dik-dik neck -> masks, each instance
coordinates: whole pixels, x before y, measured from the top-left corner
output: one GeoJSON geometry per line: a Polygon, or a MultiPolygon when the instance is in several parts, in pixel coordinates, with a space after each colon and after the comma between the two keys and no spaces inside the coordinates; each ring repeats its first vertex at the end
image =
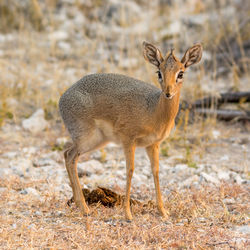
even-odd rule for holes
{"type": "Polygon", "coordinates": [[[157,121],[155,121],[159,124],[164,123],[164,124],[171,123],[173,122],[178,112],[179,108],[180,90],[178,90],[176,94],[170,99],[168,99],[165,97],[165,93],[163,91],[159,99],[157,110],[157,121]]]}

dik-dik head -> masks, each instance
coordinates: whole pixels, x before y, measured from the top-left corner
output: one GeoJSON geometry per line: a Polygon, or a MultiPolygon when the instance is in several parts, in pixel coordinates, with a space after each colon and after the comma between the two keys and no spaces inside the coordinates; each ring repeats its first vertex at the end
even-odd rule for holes
{"type": "Polygon", "coordinates": [[[196,44],[188,49],[181,60],[180,62],[173,53],[173,49],[172,51],[166,54],[165,59],[161,54],[160,50],[153,45],[147,42],[143,42],[143,48],[144,46],[143,54],[145,59],[157,67],[158,71],[157,70],[158,78],[159,82],[164,93],[166,98],[171,99],[179,91],[183,81],[184,73],[187,67],[199,62],[202,56],[202,48],[201,44],[196,44]]]}

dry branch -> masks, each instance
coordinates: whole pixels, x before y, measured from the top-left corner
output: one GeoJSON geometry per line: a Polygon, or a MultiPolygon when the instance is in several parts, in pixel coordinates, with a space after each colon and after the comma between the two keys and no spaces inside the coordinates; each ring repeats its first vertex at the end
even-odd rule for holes
{"type": "Polygon", "coordinates": [[[250,92],[229,92],[227,93],[222,93],[221,92],[220,97],[216,97],[212,96],[197,100],[192,105],[192,107],[199,108],[207,108],[212,106],[217,107],[225,103],[239,103],[242,101],[246,102],[250,102],[250,92]]]}
{"type": "Polygon", "coordinates": [[[195,109],[195,112],[199,114],[206,115],[213,115],[217,117],[217,118],[225,121],[229,121],[235,119],[242,121],[250,121],[250,112],[236,110],[232,110],[220,109],[222,110],[216,109],[218,110],[212,109],[202,109],[198,108],[200,109],[195,109]]]}
{"type": "MultiPolygon", "coordinates": [[[[218,109],[222,104],[231,103],[237,103],[250,102],[250,92],[227,92],[229,93],[224,93],[220,94],[220,97],[209,96],[202,99],[197,100],[193,103],[184,102],[180,105],[179,110],[189,110],[192,116],[194,113],[199,114],[200,114],[204,116],[212,115],[217,117],[217,119],[220,119],[225,121],[229,121],[233,119],[236,119],[242,121],[250,121],[250,111],[235,110],[219,109],[218,109]]],[[[178,120],[178,115],[177,118],[178,120]]]]}

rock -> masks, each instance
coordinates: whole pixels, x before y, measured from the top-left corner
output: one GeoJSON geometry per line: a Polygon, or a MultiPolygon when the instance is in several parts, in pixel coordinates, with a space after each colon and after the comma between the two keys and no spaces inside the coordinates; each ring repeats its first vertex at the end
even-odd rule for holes
{"type": "Polygon", "coordinates": [[[29,155],[29,156],[34,154],[40,151],[39,150],[37,147],[24,147],[23,149],[22,147],[22,152],[25,153],[25,156],[29,155]]]}
{"type": "Polygon", "coordinates": [[[19,158],[14,160],[13,160],[9,162],[9,166],[13,173],[21,177],[23,177],[29,173],[31,166],[32,168],[32,164],[31,160],[23,158],[19,158]]]}
{"type": "Polygon", "coordinates": [[[27,187],[29,188],[26,188],[20,191],[20,194],[27,195],[31,195],[39,199],[40,199],[40,195],[38,191],[35,189],[31,187],[27,187]]]}
{"type": "Polygon", "coordinates": [[[40,211],[36,211],[35,214],[35,215],[40,216],[42,216],[42,213],[40,211]]]}
{"type": "Polygon", "coordinates": [[[219,180],[216,178],[204,172],[202,172],[201,175],[207,182],[211,182],[215,184],[219,184],[219,180]]]}
{"type": "Polygon", "coordinates": [[[0,41],[1,43],[5,42],[9,42],[15,39],[14,35],[10,34],[0,34],[0,41]]]}
{"type": "Polygon", "coordinates": [[[240,175],[236,174],[234,178],[234,180],[235,180],[238,185],[239,183],[239,185],[243,183],[244,181],[241,177],[240,175]]]}
{"type": "Polygon", "coordinates": [[[216,130],[213,130],[212,133],[212,135],[214,139],[218,139],[221,134],[220,131],[216,130]]]}
{"type": "Polygon", "coordinates": [[[102,164],[98,161],[93,159],[93,160],[88,161],[80,163],[79,162],[77,166],[78,172],[79,173],[88,171],[92,173],[101,174],[105,171],[103,164],[102,164]]]}
{"type": "Polygon", "coordinates": [[[34,161],[33,164],[34,167],[41,167],[52,166],[57,167],[58,165],[59,164],[50,158],[46,157],[43,158],[41,158],[34,161]]]}
{"type": "Polygon", "coordinates": [[[67,192],[71,192],[72,190],[72,189],[69,185],[68,183],[64,183],[60,185],[59,185],[57,189],[56,187],[56,191],[60,191],[64,193],[67,192]]]}
{"type": "Polygon", "coordinates": [[[55,41],[63,40],[67,40],[69,38],[69,34],[65,31],[61,30],[57,31],[56,31],[52,33],[49,35],[49,39],[55,41]]]}
{"type": "Polygon", "coordinates": [[[49,126],[48,122],[44,119],[44,113],[43,109],[39,109],[34,113],[33,113],[31,117],[22,121],[22,127],[27,130],[34,134],[38,133],[49,127],[49,126]]]}
{"type": "Polygon", "coordinates": [[[193,175],[191,176],[182,182],[178,184],[180,185],[178,186],[184,187],[188,187],[192,185],[197,184],[199,180],[199,176],[197,175],[193,175]]]}
{"type": "Polygon", "coordinates": [[[0,179],[4,179],[9,178],[12,174],[13,176],[13,171],[11,169],[7,168],[0,168],[0,179]]]}
{"type": "Polygon", "coordinates": [[[107,24],[112,24],[114,23],[120,26],[127,25],[131,26],[132,25],[133,25],[141,19],[143,13],[140,7],[136,2],[132,1],[124,1],[110,0],[110,3],[106,6],[107,10],[106,15],[103,15],[103,10],[101,7],[99,10],[99,19],[107,24]]]}
{"type": "Polygon", "coordinates": [[[2,155],[2,156],[6,158],[11,159],[16,158],[19,154],[19,152],[15,151],[10,151],[5,153],[2,155]]]}
{"type": "Polygon", "coordinates": [[[223,202],[228,205],[233,204],[235,203],[235,199],[233,198],[225,198],[227,199],[223,199],[223,202]]]}
{"type": "Polygon", "coordinates": [[[71,51],[71,45],[68,43],[63,41],[59,41],[61,42],[58,42],[58,47],[63,50],[65,54],[69,54],[71,51]]]}
{"type": "Polygon", "coordinates": [[[190,27],[197,26],[201,26],[201,27],[206,23],[209,18],[211,18],[211,16],[209,16],[209,13],[204,13],[204,14],[188,15],[188,16],[183,18],[183,23],[189,26],[190,27]]]}
{"type": "Polygon", "coordinates": [[[229,160],[229,156],[227,155],[225,155],[221,157],[220,160],[223,161],[228,161],[229,160]]]}
{"type": "Polygon", "coordinates": [[[123,68],[124,69],[129,69],[136,68],[138,65],[138,59],[136,58],[124,58],[120,60],[119,63],[119,67],[123,68]]]}
{"type": "MultiPolygon", "coordinates": [[[[8,188],[4,187],[0,187],[0,192],[1,194],[4,193],[8,192],[8,188]]],[[[1,173],[0,172],[0,174],[1,174],[1,173]]],[[[1,177],[0,176],[0,178],[1,178],[1,177]]]]}
{"type": "Polygon", "coordinates": [[[185,164],[177,164],[173,169],[173,171],[178,173],[179,172],[184,171],[189,167],[185,164]]]}
{"type": "Polygon", "coordinates": [[[160,39],[163,39],[167,37],[171,37],[179,35],[181,31],[181,22],[178,20],[171,22],[170,25],[166,28],[162,29],[159,33],[160,39]]]}
{"type": "Polygon", "coordinates": [[[235,228],[235,231],[245,234],[250,234],[250,226],[248,225],[242,225],[244,226],[239,226],[235,228]]]}
{"type": "Polygon", "coordinates": [[[219,179],[220,180],[229,180],[230,178],[230,173],[225,171],[220,171],[220,173],[219,171],[217,175],[219,179]]]}
{"type": "Polygon", "coordinates": [[[68,142],[68,138],[66,137],[60,137],[56,139],[56,144],[59,145],[63,145],[67,143],[68,142]]]}

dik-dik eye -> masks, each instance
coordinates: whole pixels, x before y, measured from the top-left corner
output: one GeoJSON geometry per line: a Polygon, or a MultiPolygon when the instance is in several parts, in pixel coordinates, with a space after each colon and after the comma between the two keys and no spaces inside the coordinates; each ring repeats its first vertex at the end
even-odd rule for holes
{"type": "Polygon", "coordinates": [[[158,79],[161,83],[162,79],[162,76],[160,71],[158,71],[156,72],[158,76],[158,79]]]}
{"type": "Polygon", "coordinates": [[[181,71],[178,73],[177,80],[182,80],[184,76],[184,72],[182,71],[181,71]]]}

